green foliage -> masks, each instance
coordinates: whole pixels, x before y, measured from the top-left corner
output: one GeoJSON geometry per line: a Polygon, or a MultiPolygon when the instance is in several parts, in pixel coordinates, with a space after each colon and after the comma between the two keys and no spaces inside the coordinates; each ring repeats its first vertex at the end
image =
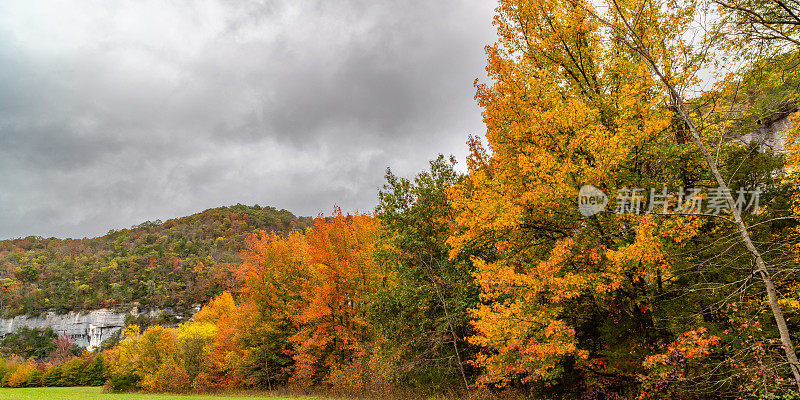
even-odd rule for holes
{"type": "Polygon", "coordinates": [[[387,285],[375,295],[371,307],[370,317],[389,347],[398,354],[403,363],[397,372],[398,378],[406,384],[425,387],[448,385],[463,386],[461,367],[468,369],[467,361],[474,353],[465,339],[472,335],[468,311],[478,303],[478,293],[471,274],[473,270],[466,256],[461,255],[452,260],[449,257],[450,247],[445,242],[454,228],[453,213],[446,196],[446,190],[461,179],[454,168],[455,160],[441,155],[430,163],[430,170],[419,173],[413,181],[395,176],[389,169],[386,174],[386,183],[380,192],[376,215],[381,223],[381,244],[376,255],[379,261],[389,265],[391,276],[387,285]]]}
{"type": "Polygon", "coordinates": [[[248,235],[263,230],[281,233],[310,226],[311,219],[297,217],[287,211],[266,207],[237,205],[210,209],[192,216],[165,221],[149,221],[128,229],[110,231],[106,236],[88,239],[64,239],[33,237],[0,241],[0,306],[5,316],[41,313],[50,310],[61,312],[130,305],[135,302],[146,308],[171,307],[181,311],[188,311],[193,304],[202,303],[235,284],[231,267],[240,264],[239,253],[244,247],[248,235]]]}
{"type": "Polygon", "coordinates": [[[103,355],[102,354],[98,354],[85,366],[81,385],[90,386],[102,386],[106,380],[106,367],[103,355]]]}
{"type": "Polygon", "coordinates": [[[61,381],[62,373],[60,366],[54,366],[47,369],[44,373],[41,379],[43,386],[59,386],[61,381]]]}
{"type": "Polygon", "coordinates": [[[61,374],[57,386],[78,386],[83,384],[84,378],[83,374],[84,372],[85,361],[80,358],[73,358],[73,359],[65,363],[60,366],[61,374]]]}
{"type": "Polygon", "coordinates": [[[28,358],[43,359],[57,349],[55,343],[57,336],[51,328],[43,329],[32,329],[27,327],[23,327],[13,333],[8,335],[0,341],[0,345],[4,356],[8,357],[14,355],[27,359],[28,358]]]}
{"type": "Polygon", "coordinates": [[[140,386],[141,377],[139,375],[131,373],[125,374],[112,374],[108,381],[107,386],[110,392],[115,393],[119,393],[132,391],[138,389],[140,386]]]}
{"type": "MultiPolygon", "coordinates": [[[[37,387],[42,386],[42,382],[43,374],[42,370],[38,369],[34,369],[30,374],[25,384],[26,387],[37,387]]],[[[92,386],[100,386],[98,385],[89,385],[92,386]]]]}
{"type": "Polygon", "coordinates": [[[754,65],[742,72],[736,81],[728,84],[718,93],[710,93],[693,101],[708,117],[713,123],[726,124],[729,137],[737,137],[764,129],[777,131],[782,127],[775,124],[798,110],[797,104],[800,99],[800,78],[797,66],[800,61],[800,53],[793,51],[754,61],[754,65]]]}

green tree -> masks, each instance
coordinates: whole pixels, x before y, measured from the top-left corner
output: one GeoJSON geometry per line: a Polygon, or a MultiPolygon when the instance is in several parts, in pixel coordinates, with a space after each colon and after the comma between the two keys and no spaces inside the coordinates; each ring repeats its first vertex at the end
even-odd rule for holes
{"type": "Polygon", "coordinates": [[[441,156],[430,162],[429,170],[421,172],[412,180],[398,177],[387,168],[386,182],[378,195],[379,203],[375,211],[381,225],[381,238],[376,255],[379,261],[389,266],[391,274],[385,287],[376,294],[372,302],[370,315],[382,337],[387,338],[389,350],[396,352],[402,361],[399,377],[404,383],[429,387],[458,384],[468,387],[472,373],[468,361],[475,350],[465,341],[472,333],[468,311],[477,304],[477,288],[471,275],[473,269],[465,252],[451,259],[447,239],[456,228],[453,212],[445,192],[462,178],[455,170],[455,159],[441,156]]]}
{"type": "Polygon", "coordinates": [[[92,386],[102,386],[106,381],[106,376],[107,372],[103,355],[101,353],[93,356],[90,362],[85,366],[84,373],[84,378],[82,382],[83,385],[92,386]]]}
{"type": "Polygon", "coordinates": [[[42,377],[42,385],[46,387],[60,386],[62,371],[60,366],[52,366],[45,371],[42,377]]]}
{"type": "Polygon", "coordinates": [[[43,359],[56,350],[56,346],[55,342],[58,337],[51,328],[41,329],[22,327],[15,332],[8,335],[0,342],[4,356],[16,355],[27,359],[32,357],[38,360],[43,359]]]}

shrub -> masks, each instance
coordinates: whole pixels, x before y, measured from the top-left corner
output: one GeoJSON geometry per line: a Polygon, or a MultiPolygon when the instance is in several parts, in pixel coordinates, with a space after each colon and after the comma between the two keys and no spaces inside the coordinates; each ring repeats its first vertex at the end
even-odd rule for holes
{"type": "Polygon", "coordinates": [[[35,368],[29,375],[25,387],[38,387],[42,386],[42,382],[43,372],[40,368],[35,368]]]}
{"type": "Polygon", "coordinates": [[[115,374],[111,376],[104,387],[106,391],[114,393],[128,392],[140,389],[141,376],[133,373],[126,373],[124,374],[115,374]]]}
{"type": "Polygon", "coordinates": [[[32,360],[28,360],[28,361],[18,364],[17,368],[9,375],[6,384],[6,386],[14,388],[23,387],[27,386],[28,381],[29,383],[30,376],[33,372],[37,370],[36,363],[32,360]]]}
{"type": "Polygon", "coordinates": [[[180,356],[181,352],[176,343],[176,330],[158,326],[151,327],[140,334],[137,326],[129,326],[123,333],[124,338],[117,347],[106,353],[111,379],[108,387],[109,391],[117,392],[140,388],[150,391],[187,391],[191,386],[191,380],[180,356]]]}
{"type": "Polygon", "coordinates": [[[18,358],[11,358],[13,359],[4,360],[3,367],[3,375],[0,381],[0,386],[5,387],[9,387],[9,381],[14,373],[20,366],[21,362],[18,358]]]}
{"type": "Polygon", "coordinates": [[[60,366],[51,366],[45,370],[42,376],[42,385],[48,387],[55,386],[59,386],[61,379],[61,370],[60,366]]]}
{"type": "Polygon", "coordinates": [[[145,390],[153,392],[185,392],[189,390],[191,382],[187,371],[173,359],[169,359],[159,367],[157,371],[145,375],[142,381],[142,386],[145,390]]]}
{"type": "Polygon", "coordinates": [[[83,372],[85,360],[81,358],[73,358],[60,366],[61,372],[58,386],[78,386],[83,384],[83,372]]]}
{"type": "Polygon", "coordinates": [[[83,385],[92,386],[101,386],[105,383],[107,372],[103,354],[98,354],[92,358],[92,360],[86,366],[84,370],[84,375],[82,383],[83,385]]]}

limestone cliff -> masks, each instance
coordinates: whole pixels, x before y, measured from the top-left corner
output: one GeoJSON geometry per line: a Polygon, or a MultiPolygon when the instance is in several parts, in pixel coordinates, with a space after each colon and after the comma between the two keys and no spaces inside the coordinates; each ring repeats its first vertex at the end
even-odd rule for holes
{"type": "Polygon", "coordinates": [[[70,312],[66,314],[58,314],[52,311],[40,316],[19,316],[8,319],[0,319],[0,337],[3,337],[23,327],[42,329],[51,328],[56,334],[65,336],[73,340],[75,344],[91,349],[99,346],[102,342],[124,327],[127,315],[135,316],[142,315],[150,317],[155,317],[165,313],[174,316],[179,319],[170,309],[158,309],[141,312],[135,307],[129,311],[121,310],[101,309],[82,312],[70,312]]]}

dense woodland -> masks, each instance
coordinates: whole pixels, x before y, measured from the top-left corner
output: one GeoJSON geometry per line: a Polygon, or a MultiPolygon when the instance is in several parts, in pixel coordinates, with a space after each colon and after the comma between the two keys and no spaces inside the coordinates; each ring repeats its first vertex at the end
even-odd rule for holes
{"type": "Polygon", "coordinates": [[[128,325],[114,347],[77,356],[64,340],[30,332],[14,337],[0,370],[5,387],[103,381],[107,389],[186,392],[246,388],[269,389],[285,387],[381,397],[421,394],[599,399],[755,399],[800,398],[800,364],[796,358],[800,334],[800,125],[794,121],[800,96],[800,4],[777,0],[653,1],[500,0],[495,21],[499,40],[486,48],[489,82],[475,85],[487,130],[485,137],[470,137],[466,173],[457,172],[455,160],[441,156],[412,178],[402,178],[387,170],[374,213],[347,215],[338,208],[309,222],[275,210],[238,206],[80,241],[29,239],[3,242],[4,308],[8,314],[86,308],[131,303],[178,306],[209,300],[192,319],[176,327],[128,325]],[[591,216],[578,211],[578,190],[589,183],[617,202],[627,188],[651,188],[665,194],[660,207],[619,214],[612,207],[591,216]],[[789,119],[776,147],[740,139],[789,119]],[[710,206],[714,188],[718,212],[692,212],[683,188],[700,188],[706,193],[692,199],[710,206]],[[759,206],[745,213],[737,193],[758,189],[759,206]],[[55,341],[48,354],[27,352],[26,340],[55,341]]]}
{"type": "Polygon", "coordinates": [[[236,205],[211,209],[191,216],[165,221],[148,221],[128,229],[110,231],[107,235],[89,239],[65,239],[33,237],[0,241],[0,302],[4,316],[41,313],[52,310],[59,313],[104,308],[128,308],[136,302],[142,307],[169,307],[181,312],[189,311],[193,304],[202,304],[232,285],[232,267],[240,263],[240,255],[247,237],[255,232],[266,231],[284,234],[293,230],[302,230],[310,226],[312,219],[297,217],[287,211],[268,207],[236,205]]]}

